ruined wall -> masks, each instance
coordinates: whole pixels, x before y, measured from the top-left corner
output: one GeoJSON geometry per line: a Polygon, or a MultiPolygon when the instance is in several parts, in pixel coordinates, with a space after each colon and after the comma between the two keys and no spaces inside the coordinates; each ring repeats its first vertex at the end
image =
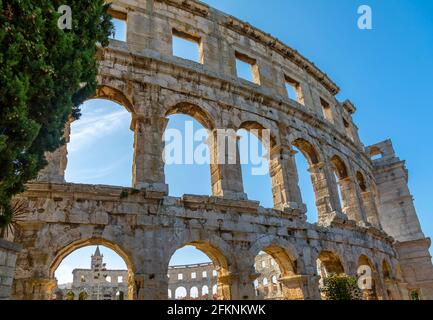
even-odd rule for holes
{"type": "Polygon", "coordinates": [[[19,245],[0,239],[0,300],[4,300],[9,299],[11,293],[13,280],[15,273],[15,266],[17,255],[20,249],[19,245]]]}
{"type": "MultiPolygon", "coordinates": [[[[16,235],[16,241],[25,245],[18,258],[13,297],[21,299],[45,299],[53,289],[53,273],[63,257],[76,248],[89,244],[103,244],[118,252],[128,264],[129,297],[139,299],[166,299],[168,288],[167,274],[170,257],[178,249],[189,244],[205,252],[211,259],[218,273],[218,299],[256,299],[253,283],[258,276],[254,269],[254,257],[263,250],[276,260],[281,271],[279,281],[284,299],[319,299],[317,261],[323,251],[334,253],[340,259],[345,273],[355,275],[361,263],[372,267],[377,299],[409,298],[405,282],[411,262],[400,270],[399,250],[388,224],[389,208],[379,201],[383,191],[377,183],[378,171],[359,139],[352,116],[356,109],[350,101],[339,102],[335,96],[340,90],[326,75],[300,54],[264,32],[197,1],[163,0],[113,1],[112,14],[127,20],[127,42],[111,41],[110,46],[100,50],[99,87],[95,97],[110,99],[124,106],[132,115],[131,128],[134,132],[133,187],[140,190],[125,197],[123,188],[63,183],[68,150],[62,148],[50,155],[50,164],[19,198],[28,205],[28,217],[16,235]],[[244,193],[240,164],[211,164],[212,196],[169,197],[164,172],[162,137],[170,115],[176,113],[191,115],[213,134],[216,129],[269,129],[271,133],[270,170],[274,208],[263,208],[244,193]],[[306,208],[299,190],[294,146],[308,159],[319,219],[314,225],[306,222],[306,208]],[[182,35],[198,42],[200,61],[197,63],[172,56],[172,35],[182,35]],[[236,57],[248,61],[253,69],[253,83],[240,79],[236,75],[236,57]],[[284,82],[293,83],[298,94],[296,100],[288,98],[284,82]],[[338,186],[343,196],[340,204],[338,186]]],[[[216,158],[224,152],[213,142],[211,133],[211,157],[216,158]]],[[[409,235],[417,231],[416,216],[413,210],[409,235]]],[[[433,278],[425,259],[425,280],[433,278]]],[[[410,284],[419,289],[421,281],[415,280],[410,284]]],[[[423,298],[433,298],[427,290],[423,298]]]]}

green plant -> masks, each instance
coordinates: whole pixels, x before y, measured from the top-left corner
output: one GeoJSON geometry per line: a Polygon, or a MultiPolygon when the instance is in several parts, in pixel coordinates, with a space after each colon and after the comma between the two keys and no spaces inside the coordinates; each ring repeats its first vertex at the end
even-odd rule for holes
{"type": "Polygon", "coordinates": [[[86,300],[88,299],[88,295],[86,291],[83,291],[79,293],[79,300],[86,300]]]}
{"type": "Polygon", "coordinates": [[[6,227],[0,229],[0,238],[7,237],[15,231],[19,229],[19,223],[23,218],[26,212],[27,204],[23,201],[15,200],[10,207],[10,213],[6,214],[0,210],[0,225],[4,225],[6,227]]]}
{"type": "Polygon", "coordinates": [[[66,300],[74,300],[75,294],[71,291],[69,291],[66,295],[66,300]]]}
{"type": "Polygon", "coordinates": [[[0,229],[6,228],[12,221],[11,197],[24,191],[25,183],[36,178],[38,173],[46,164],[45,153],[54,151],[64,143],[63,132],[66,123],[70,117],[79,118],[79,106],[96,91],[96,77],[98,68],[96,58],[98,43],[103,46],[108,45],[108,38],[113,29],[107,6],[104,0],[68,0],[67,5],[72,9],[72,29],[60,29],[57,22],[62,15],[56,11],[64,3],[59,0],[0,0],[0,180],[0,229]]]}
{"type": "Polygon", "coordinates": [[[129,197],[129,191],[125,189],[123,190],[122,190],[120,195],[120,199],[125,199],[129,197]]]}
{"type": "Polygon", "coordinates": [[[362,293],[358,286],[356,277],[352,277],[345,275],[331,274],[323,279],[323,286],[321,290],[327,300],[362,300],[362,293]]]}

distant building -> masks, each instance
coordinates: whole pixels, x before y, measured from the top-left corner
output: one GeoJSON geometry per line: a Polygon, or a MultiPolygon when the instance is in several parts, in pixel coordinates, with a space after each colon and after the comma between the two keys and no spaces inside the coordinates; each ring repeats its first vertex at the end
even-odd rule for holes
{"type": "Polygon", "coordinates": [[[56,299],[67,300],[121,300],[126,299],[128,290],[128,270],[107,270],[106,265],[103,261],[103,255],[101,254],[98,246],[95,252],[91,257],[91,269],[73,269],[73,284],[59,285],[57,290],[55,291],[56,299]]]}
{"type": "MultiPolygon", "coordinates": [[[[218,290],[217,283],[218,275],[214,267],[213,263],[204,263],[200,264],[196,264],[176,266],[169,267],[168,274],[169,279],[168,298],[171,299],[194,300],[214,300],[218,295],[218,290]]],[[[257,274],[257,278],[254,282],[255,291],[258,299],[263,299],[276,300],[283,299],[283,295],[281,285],[278,281],[281,275],[278,265],[274,259],[269,254],[259,254],[255,260],[255,267],[257,274]]]]}

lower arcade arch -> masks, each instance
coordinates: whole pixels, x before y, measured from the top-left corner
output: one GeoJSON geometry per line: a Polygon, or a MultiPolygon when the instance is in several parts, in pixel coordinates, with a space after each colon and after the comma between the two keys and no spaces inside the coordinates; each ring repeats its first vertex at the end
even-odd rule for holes
{"type": "Polygon", "coordinates": [[[168,299],[197,300],[231,300],[231,290],[230,286],[228,264],[226,258],[219,249],[205,242],[191,242],[179,248],[172,254],[168,269],[168,299]]]}
{"type": "Polygon", "coordinates": [[[256,299],[273,300],[304,300],[304,290],[301,277],[297,273],[296,260],[282,247],[275,245],[270,245],[261,251],[255,258],[255,262],[254,266],[256,274],[253,284],[256,292],[256,299]]]}
{"type": "Polygon", "coordinates": [[[360,288],[362,292],[362,296],[363,300],[378,300],[378,289],[379,281],[377,271],[375,267],[370,258],[365,255],[361,255],[358,260],[358,264],[357,273],[360,278],[359,283],[362,283],[360,288]]]}
{"type": "Polygon", "coordinates": [[[118,245],[106,240],[100,239],[89,239],[72,243],[58,251],[55,257],[49,267],[49,277],[55,281],[56,285],[51,294],[51,299],[82,300],[132,300],[134,297],[134,270],[132,262],[128,254],[118,245]],[[70,256],[73,260],[69,262],[72,266],[76,264],[84,267],[71,270],[68,265],[66,269],[73,272],[72,282],[61,285],[58,272],[63,262],[67,260],[70,256]],[[72,258],[73,253],[78,253],[77,250],[85,250],[94,253],[83,255],[80,251],[79,260],[72,258]],[[104,262],[104,255],[108,256],[109,259],[108,263],[104,262]]]}

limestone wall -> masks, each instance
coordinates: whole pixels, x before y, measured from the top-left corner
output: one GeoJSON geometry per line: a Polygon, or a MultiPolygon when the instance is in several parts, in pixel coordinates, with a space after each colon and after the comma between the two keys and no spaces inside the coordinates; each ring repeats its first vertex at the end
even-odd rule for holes
{"type": "Polygon", "coordinates": [[[15,271],[16,258],[19,251],[21,247],[19,245],[0,239],[0,300],[6,300],[10,298],[13,280],[14,279],[15,271]]]}
{"type": "MultiPolygon", "coordinates": [[[[64,182],[64,170],[67,163],[67,148],[62,148],[49,155],[50,164],[19,198],[28,205],[28,215],[16,237],[16,242],[25,244],[18,258],[13,297],[20,299],[46,299],[55,285],[53,273],[63,258],[75,249],[90,244],[104,244],[119,253],[128,264],[129,297],[139,299],[167,299],[168,285],[167,274],[170,257],[177,249],[189,244],[205,252],[211,259],[218,273],[218,299],[256,299],[253,282],[258,277],[254,269],[254,258],[262,250],[277,260],[282,273],[278,280],[285,299],[319,299],[317,264],[322,256],[332,256],[341,261],[341,272],[355,276],[360,265],[371,267],[376,290],[372,295],[380,299],[409,299],[408,290],[423,290],[423,298],[433,298],[429,290],[433,276],[427,254],[429,243],[423,236],[405,180],[405,168],[394,162],[373,162],[371,149],[364,148],[352,118],[357,108],[348,100],[341,102],[335,97],[340,88],[309,60],[271,36],[248,24],[197,1],[187,0],[113,0],[112,14],[127,21],[127,42],[112,40],[108,48],[100,49],[99,86],[95,97],[110,99],[124,106],[131,114],[134,139],[131,187],[140,190],[128,192],[118,187],[68,184],[64,182]],[[227,154],[215,142],[215,129],[271,130],[270,170],[274,208],[264,208],[254,201],[249,201],[244,191],[240,164],[210,164],[212,196],[169,197],[164,171],[162,138],[170,115],[177,113],[192,116],[209,131],[211,159],[227,154]],[[299,189],[295,159],[296,149],[308,160],[319,218],[316,224],[306,223],[306,208],[299,189]],[[172,35],[180,35],[198,42],[200,62],[193,62],[172,55],[172,35]],[[236,58],[251,63],[253,82],[239,79],[236,74],[236,58]],[[423,269],[410,281],[412,268],[417,268],[412,241],[419,241],[423,269]],[[292,83],[298,92],[295,100],[288,98],[284,82],[292,83]],[[343,197],[340,203],[338,186],[343,197]],[[390,174],[393,165],[399,167],[390,174]]],[[[67,127],[65,133],[67,142],[69,131],[67,127]]]]}

